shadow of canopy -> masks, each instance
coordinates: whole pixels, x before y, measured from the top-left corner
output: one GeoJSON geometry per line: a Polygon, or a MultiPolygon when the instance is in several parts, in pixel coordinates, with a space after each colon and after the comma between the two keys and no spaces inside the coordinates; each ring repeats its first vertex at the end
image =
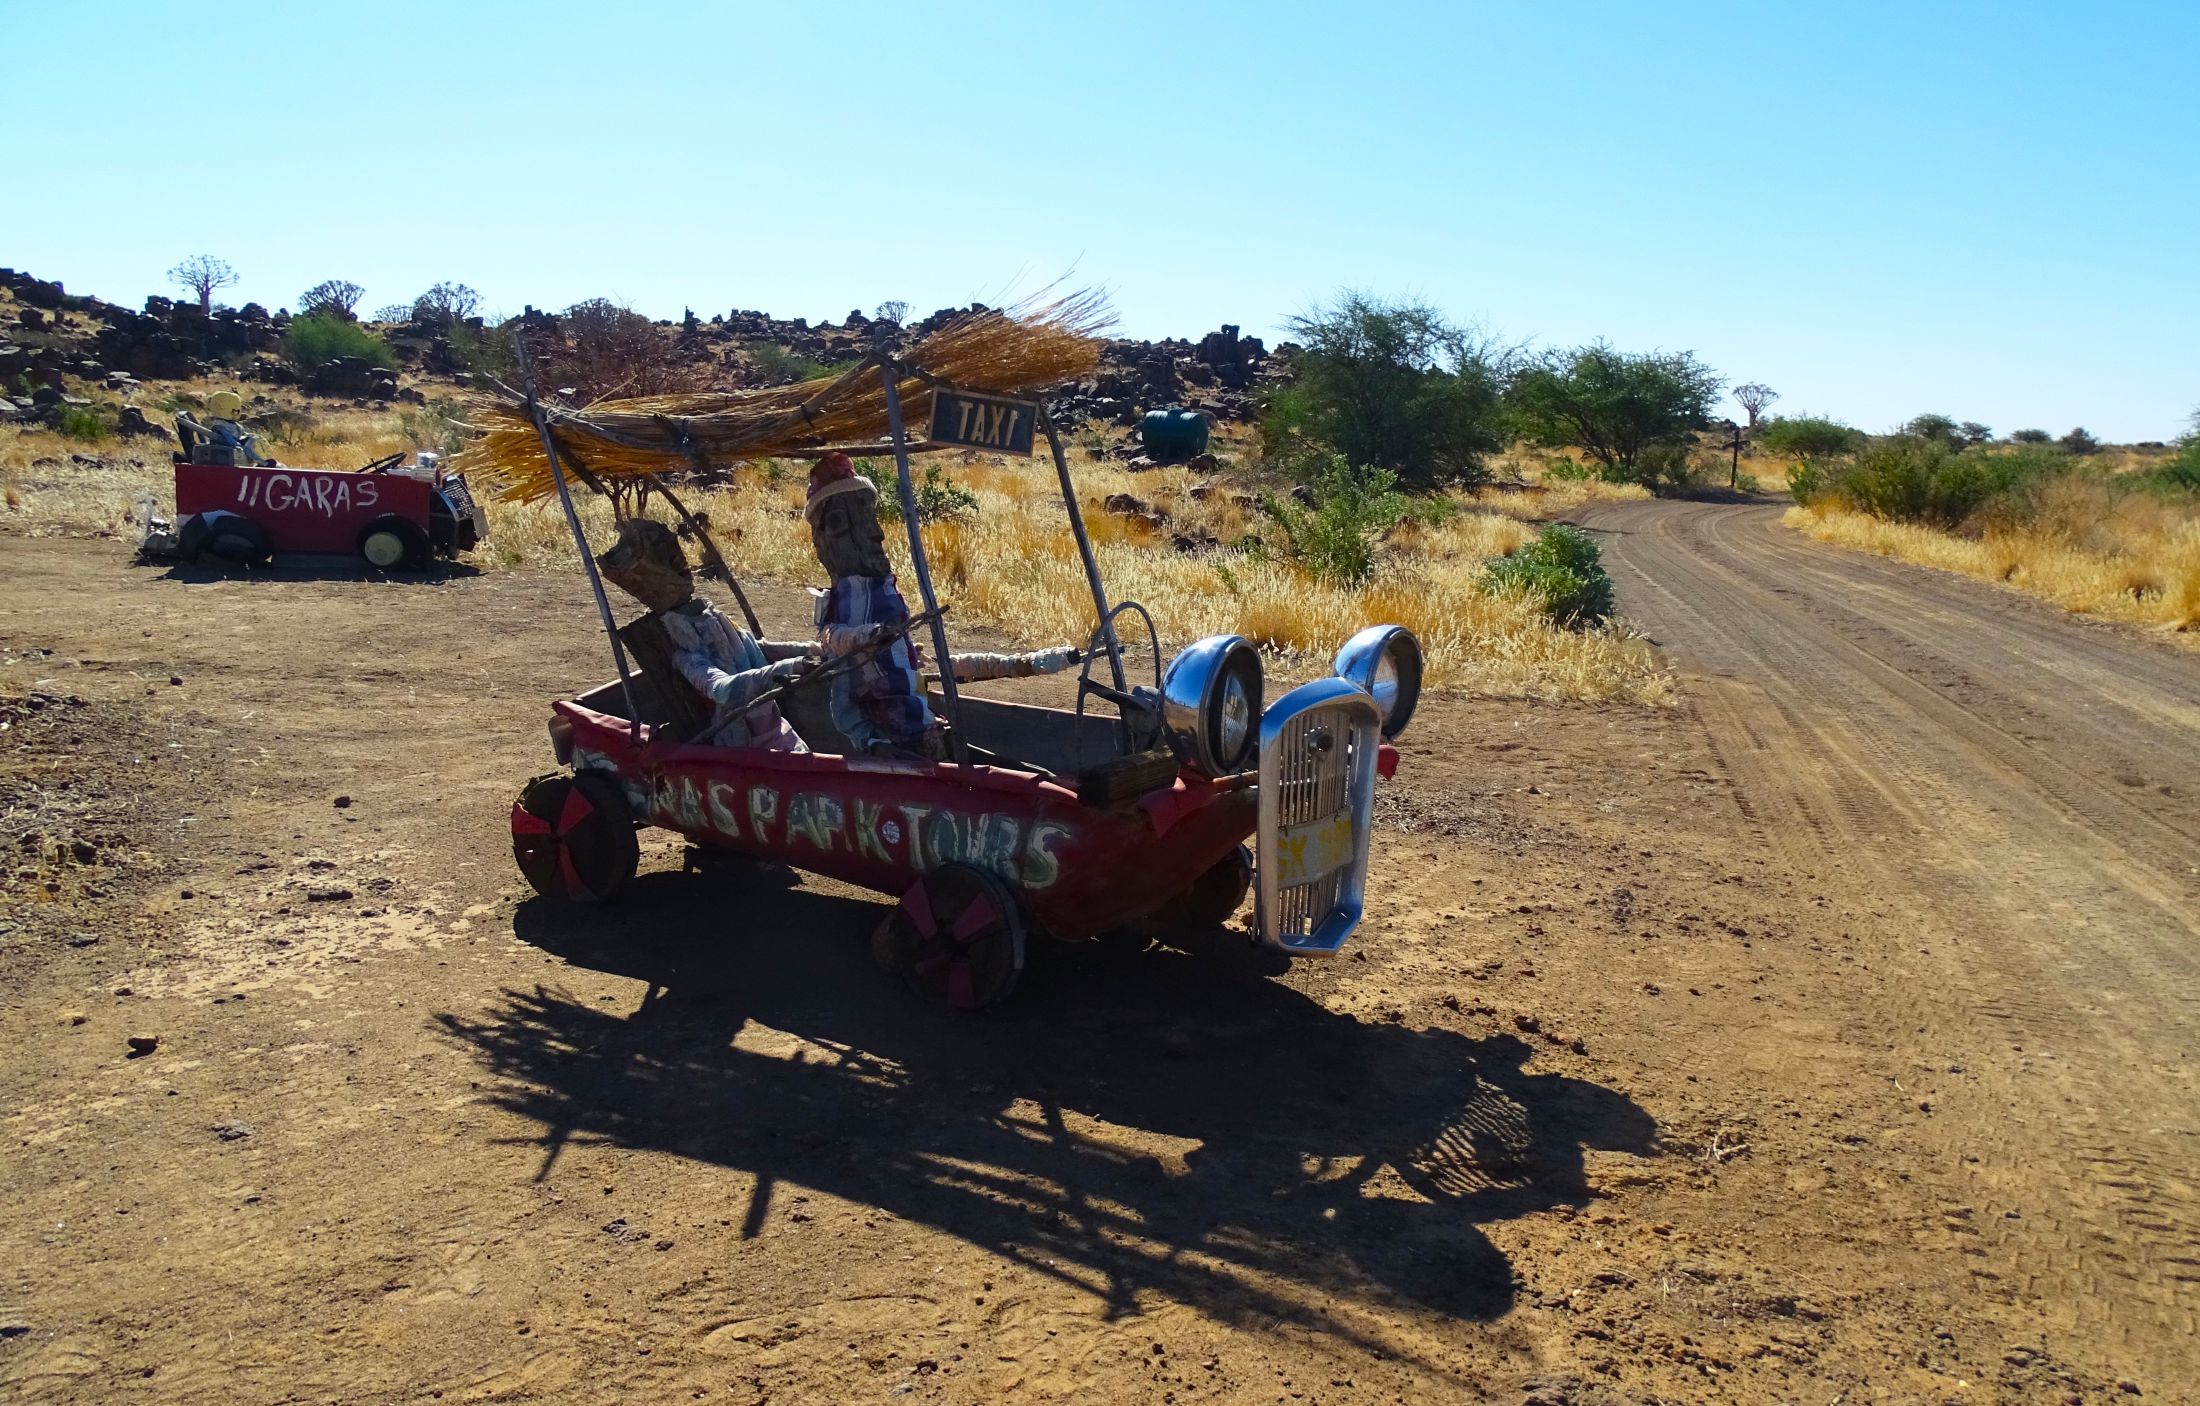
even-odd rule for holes
{"type": "Polygon", "coordinates": [[[1043,950],[1007,1008],[961,1018],[916,999],[869,963],[866,937],[881,907],[749,874],[731,876],[644,875],[615,909],[529,902],[514,921],[522,939],[578,964],[648,982],[642,1007],[623,1017],[546,988],[510,992],[480,1017],[438,1016],[506,1084],[496,1101],[542,1127],[543,1175],[572,1140],[659,1150],[754,1174],[742,1235],[761,1231],[776,1187],[791,1184],[883,1210],[1077,1286],[1113,1315],[1135,1312],[1141,1294],[1163,1294],[1224,1322],[1293,1322],[1352,1337],[1329,1304],[1412,1305],[1453,1317],[1492,1318],[1512,1305],[1512,1268],[1479,1226],[1587,1200],[1584,1149],[1654,1153],[1656,1125],[1631,1099],[1589,1082],[1526,1071],[1530,1047],[1508,1036],[1480,1039],[1340,1016],[1228,955],[1112,954],[1094,948],[1043,950]],[[797,1037],[761,1039],[752,1024],[797,1037]]]}

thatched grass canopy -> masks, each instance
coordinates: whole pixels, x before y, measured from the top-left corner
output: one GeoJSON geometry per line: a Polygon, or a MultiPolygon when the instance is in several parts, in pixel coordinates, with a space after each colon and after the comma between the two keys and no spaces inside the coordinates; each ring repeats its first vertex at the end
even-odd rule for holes
{"type": "MultiPolygon", "coordinates": [[[[626,478],[882,440],[888,435],[885,391],[876,368],[868,360],[848,372],[782,387],[606,401],[570,408],[543,401],[550,430],[569,469],[576,463],[601,480],[626,478]]],[[[1082,292],[1040,304],[972,314],[923,338],[903,355],[902,362],[956,389],[1029,397],[1091,374],[1100,362],[1097,334],[1111,319],[1102,294],[1082,292]]],[[[465,466],[499,482],[508,498],[531,501],[556,493],[547,454],[522,396],[499,385],[476,395],[472,418],[486,433],[464,456],[465,466]]],[[[905,377],[896,381],[911,439],[921,439],[931,411],[933,388],[924,380],[905,377]]]]}

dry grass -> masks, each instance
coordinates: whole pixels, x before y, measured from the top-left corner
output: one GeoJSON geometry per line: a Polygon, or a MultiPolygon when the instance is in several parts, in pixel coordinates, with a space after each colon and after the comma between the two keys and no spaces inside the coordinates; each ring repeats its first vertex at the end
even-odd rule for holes
{"type": "MultiPolygon", "coordinates": [[[[1234,544],[1267,524],[1240,476],[1202,478],[1178,467],[1135,472],[1072,450],[1072,470],[1112,600],[1139,599],[1153,613],[1168,649],[1208,633],[1240,632],[1276,651],[1278,675],[1323,672],[1331,652],[1358,627],[1378,621],[1408,624],[1425,642],[1433,684],[1498,695],[1661,703],[1673,697],[1673,681],[1644,642],[1624,629],[1578,633],[1552,628],[1527,601],[1483,594],[1477,585],[1485,560],[1515,548],[1533,534],[1532,521],[1587,497],[1637,493],[1597,484],[1459,498],[1459,510],[1440,525],[1404,524],[1385,542],[1374,579],[1360,588],[1321,584],[1286,563],[1230,550],[1178,550],[1176,538],[1234,544]],[[1103,510],[1105,498],[1127,492],[1166,516],[1160,527],[1103,510]]],[[[979,498],[974,515],[927,527],[927,550],[939,589],[963,620],[993,624],[1030,643],[1084,639],[1092,624],[1090,600],[1048,459],[1013,460],[953,453],[938,456],[949,477],[979,498]]],[[[0,431],[0,477],[7,499],[0,521],[19,531],[123,531],[137,495],[148,492],[164,514],[174,506],[165,446],[154,442],[84,444],[47,433],[0,431]],[[72,453],[98,458],[97,467],[73,463],[72,453]]],[[[805,465],[745,468],[734,487],[692,494],[736,568],[747,575],[811,582],[818,572],[800,512],[805,465]]],[[[265,438],[285,460],[347,468],[396,450],[421,447],[421,429],[394,412],[317,410],[266,428],[265,438]]],[[[490,498],[490,541],[472,559],[490,569],[572,569],[576,559],[558,504],[490,498]]],[[[579,504],[591,537],[607,538],[612,524],[608,503],[585,494],[579,504]]],[[[895,524],[887,539],[910,590],[904,531],[895,524]]]]}
{"type": "Polygon", "coordinates": [[[2052,601],[2067,610],[2170,630],[2183,642],[2200,644],[2200,517],[2145,495],[2119,492],[2099,483],[2074,480],[2052,486],[2032,521],[2021,527],[1991,528],[1977,539],[1831,507],[1792,508],[1784,523],[1821,540],[2006,585],[2052,601]]]}
{"type": "MultiPolygon", "coordinates": [[[[696,452],[721,462],[752,459],[808,447],[882,441],[888,432],[886,388],[875,373],[848,380],[832,374],[786,387],[603,401],[575,410],[551,407],[551,430],[562,453],[576,456],[599,476],[619,477],[681,471],[696,452]]],[[[907,354],[908,361],[955,387],[1017,395],[1045,390],[1089,374],[1099,366],[1100,348],[1093,336],[1112,319],[1103,294],[1087,290],[1056,297],[1047,293],[1014,308],[970,314],[924,337],[907,354]]],[[[499,393],[477,394],[473,410],[486,435],[467,455],[468,466],[494,471],[510,497],[534,501],[554,494],[552,475],[538,432],[524,408],[499,393]]],[[[896,389],[909,425],[923,426],[931,414],[933,390],[922,381],[901,379],[896,389]]]]}

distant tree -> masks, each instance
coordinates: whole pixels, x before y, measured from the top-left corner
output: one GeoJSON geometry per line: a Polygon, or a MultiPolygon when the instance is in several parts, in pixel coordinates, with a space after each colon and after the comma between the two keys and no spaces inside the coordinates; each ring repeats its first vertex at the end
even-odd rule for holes
{"type": "Polygon", "coordinates": [[[355,308],[364,291],[361,286],[345,280],[331,279],[318,284],[301,294],[299,300],[299,316],[333,316],[356,321],[355,308]]]}
{"type": "Polygon", "coordinates": [[[1474,330],[1452,324],[1431,306],[1412,301],[1389,302],[1348,290],[1333,303],[1290,321],[1290,332],[1301,348],[1293,360],[1294,379],[1281,414],[1263,424],[1270,457],[1287,459],[1310,450],[1318,461],[1324,448],[1342,455],[1352,465],[1390,470],[1403,487],[1424,488],[1447,482],[1476,483],[1486,478],[1485,457],[1504,446],[1502,388],[1512,353],[1474,330]]]}
{"type": "Polygon", "coordinates": [[[1863,447],[1866,437],[1860,430],[1839,421],[1822,417],[1799,416],[1771,418],[1759,429],[1757,444],[1771,453],[1808,462],[1820,462],[1853,453],[1863,447]]]}
{"type": "Polygon", "coordinates": [[[2009,437],[2012,442],[2020,444],[2046,444],[2052,442],[2052,436],[2044,430],[2033,428],[2014,430],[2009,437]]]}
{"type": "Polygon", "coordinates": [[[1707,425],[1710,405],[1723,385],[1719,376],[1688,352],[1623,354],[1600,342],[1570,350],[1549,352],[1514,378],[1507,401],[1522,431],[1542,443],[1576,445],[1604,466],[1607,477],[1630,481],[1684,478],[1688,443],[1693,433],[1707,425]]]}
{"type": "Polygon", "coordinates": [[[2098,452],[2101,447],[2100,442],[2083,427],[2077,427],[2068,432],[2057,441],[2062,448],[2075,455],[2090,455],[2098,452]]]}
{"type": "Polygon", "coordinates": [[[231,266],[218,258],[203,254],[189,257],[168,271],[169,280],[195,295],[202,313],[210,313],[213,293],[218,289],[236,284],[240,279],[231,266]]]}
{"type": "Polygon", "coordinates": [[[891,299],[879,304],[874,315],[879,320],[899,326],[905,322],[910,306],[905,300],[891,299]]]}
{"type": "Polygon", "coordinates": [[[1731,393],[1732,397],[1746,412],[1748,429],[1753,430],[1757,427],[1761,413],[1781,396],[1770,387],[1760,383],[1746,383],[1734,388],[1731,393]]]}
{"type": "Polygon", "coordinates": [[[1983,445],[1993,441],[1993,433],[1990,427],[1980,422],[1968,421],[1962,422],[1958,429],[1962,440],[1968,445],[1983,445]]]}
{"type": "Polygon", "coordinates": [[[1945,415],[1933,413],[1918,415],[1902,427],[1902,433],[1955,448],[1961,448],[1961,432],[1956,421],[1945,415]]]}
{"type": "Polygon", "coordinates": [[[415,299],[410,314],[412,320],[427,326],[445,327],[454,322],[463,321],[475,315],[480,303],[480,295],[465,285],[452,282],[439,282],[415,299]]]}
{"type": "Polygon", "coordinates": [[[650,319],[608,299],[593,299],[571,306],[557,319],[539,318],[508,324],[506,330],[518,333],[523,339],[540,386],[546,392],[569,390],[578,402],[679,393],[699,385],[697,370],[680,355],[672,339],[650,319]]]}
{"type": "Polygon", "coordinates": [[[411,308],[406,305],[387,305],[375,311],[372,321],[383,324],[402,323],[408,321],[411,315],[411,308]]]}

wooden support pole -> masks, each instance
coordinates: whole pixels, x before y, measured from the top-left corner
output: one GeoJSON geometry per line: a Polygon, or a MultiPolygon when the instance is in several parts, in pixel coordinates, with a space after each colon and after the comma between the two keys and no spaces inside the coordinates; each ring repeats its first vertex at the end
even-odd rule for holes
{"type": "Polygon", "coordinates": [[[898,495],[909,540],[913,566],[925,611],[932,616],[931,632],[940,669],[942,696],[946,704],[957,763],[969,766],[968,740],[963,736],[958,692],[944,624],[931,580],[920,528],[918,508],[908,456],[896,377],[898,366],[892,359],[879,358],[878,373],[884,388],[890,436],[897,465],[898,495]]]}
{"type": "Polygon", "coordinates": [[[559,453],[536,393],[523,346],[519,348],[520,368],[528,389],[526,408],[541,438],[561,504],[599,611],[601,622],[612,650],[622,694],[628,712],[630,740],[639,745],[642,722],[631,684],[629,665],[609,602],[570,492],[559,453]]]}

